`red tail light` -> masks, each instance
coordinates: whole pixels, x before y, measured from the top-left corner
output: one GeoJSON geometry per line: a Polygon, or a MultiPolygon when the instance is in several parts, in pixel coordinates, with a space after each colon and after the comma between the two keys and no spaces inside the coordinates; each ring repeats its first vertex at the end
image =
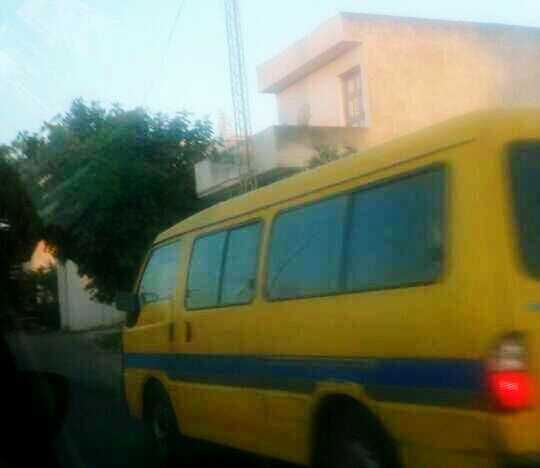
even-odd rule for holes
{"type": "Polygon", "coordinates": [[[489,374],[491,394],[493,401],[498,408],[505,409],[522,409],[531,405],[532,401],[532,382],[528,372],[493,372],[489,374]]]}
{"type": "Polygon", "coordinates": [[[527,351],[524,336],[519,333],[513,333],[500,338],[493,348],[487,368],[487,380],[489,395],[495,409],[506,410],[516,410],[525,409],[533,404],[533,382],[527,366],[527,351]]]}

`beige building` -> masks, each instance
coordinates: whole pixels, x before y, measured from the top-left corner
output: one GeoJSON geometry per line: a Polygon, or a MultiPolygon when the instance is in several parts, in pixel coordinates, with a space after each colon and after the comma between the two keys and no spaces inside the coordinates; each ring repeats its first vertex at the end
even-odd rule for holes
{"type": "Polygon", "coordinates": [[[124,322],[125,314],[116,310],[113,306],[100,303],[92,299],[91,294],[85,289],[89,279],[79,275],[78,268],[72,261],[62,262],[57,260],[47,247],[46,243],[42,240],[37,245],[29,262],[23,266],[28,270],[34,270],[55,268],[58,281],[58,301],[60,320],[60,327],[64,330],[87,330],[118,325],[124,322]]]}
{"type": "MultiPolygon", "coordinates": [[[[252,136],[253,154],[252,167],[262,185],[286,174],[304,168],[319,145],[348,146],[360,150],[454,116],[485,108],[540,105],[540,29],[502,25],[430,20],[349,13],[342,13],[326,22],[275,57],[257,68],[259,92],[275,94],[278,108],[278,124],[252,136]]],[[[206,160],[195,166],[198,196],[213,201],[233,195],[238,185],[238,169],[231,163],[206,160]]]]}

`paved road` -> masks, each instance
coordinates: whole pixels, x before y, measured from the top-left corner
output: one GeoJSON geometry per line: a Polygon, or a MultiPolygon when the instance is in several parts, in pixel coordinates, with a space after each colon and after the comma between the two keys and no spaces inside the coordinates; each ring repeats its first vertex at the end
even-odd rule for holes
{"type": "MultiPolygon", "coordinates": [[[[70,380],[71,392],[70,409],[60,437],[60,444],[65,466],[87,467],[92,468],[96,467],[139,468],[157,465],[147,427],[130,418],[122,396],[119,354],[98,349],[91,335],[83,334],[43,334],[41,335],[18,335],[11,338],[12,348],[25,368],[53,371],[62,374],[70,380]]],[[[222,450],[212,450],[197,458],[197,468],[212,468],[230,465],[240,468],[286,468],[290,466],[222,450]]]]}

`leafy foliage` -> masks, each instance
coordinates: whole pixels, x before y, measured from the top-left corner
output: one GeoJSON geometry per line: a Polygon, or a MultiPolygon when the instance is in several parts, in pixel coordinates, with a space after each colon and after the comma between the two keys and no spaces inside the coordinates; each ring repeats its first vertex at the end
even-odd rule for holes
{"type": "Polygon", "coordinates": [[[27,193],[23,183],[16,170],[13,162],[6,156],[7,150],[5,146],[0,152],[0,264],[12,266],[29,260],[33,250],[39,238],[41,227],[35,207],[27,193]]]}
{"type": "Polygon", "coordinates": [[[354,154],[355,150],[353,148],[347,147],[340,148],[326,145],[322,145],[316,149],[316,153],[310,160],[308,164],[309,168],[314,168],[328,163],[342,158],[349,155],[354,154]]]}
{"type": "MultiPolygon", "coordinates": [[[[23,306],[21,302],[20,285],[17,279],[22,263],[30,259],[34,247],[39,239],[41,228],[40,222],[36,211],[15,168],[10,156],[12,149],[3,145],[0,149],[0,316],[8,313],[23,313],[23,306]]],[[[3,321],[6,317],[0,317],[3,321]]]]}
{"type": "Polygon", "coordinates": [[[19,289],[23,293],[20,297],[21,309],[24,313],[18,313],[19,318],[23,315],[31,320],[27,322],[27,326],[31,324],[52,329],[60,329],[60,317],[57,276],[56,268],[41,269],[34,271],[21,271],[16,277],[19,289]]]}
{"type": "Polygon", "coordinates": [[[142,109],[126,110],[117,105],[108,110],[96,103],[88,104],[81,100],[75,100],[68,112],[45,124],[41,134],[20,133],[13,145],[17,154],[19,170],[31,186],[31,192],[46,227],[47,238],[58,250],[60,258],[69,258],[79,266],[79,272],[91,278],[89,286],[97,299],[107,302],[112,300],[117,289],[130,289],[144,253],[158,232],[191,214],[197,209],[193,165],[214,148],[213,131],[208,121],[192,120],[187,112],[178,113],[172,118],[162,114],[152,115],[142,109]]]}

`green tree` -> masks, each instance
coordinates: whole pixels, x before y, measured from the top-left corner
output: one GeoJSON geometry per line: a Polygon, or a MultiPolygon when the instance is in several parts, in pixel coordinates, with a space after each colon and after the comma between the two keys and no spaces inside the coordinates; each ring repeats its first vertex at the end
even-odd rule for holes
{"type": "Polygon", "coordinates": [[[58,250],[59,258],[73,260],[79,266],[79,272],[90,277],[89,287],[98,300],[110,302],[118,289],[129,289],[132,285],[144,253],[158,232],[195,212],[197,208],[193,165],[215,149],[212,128],[208,121],[192,120],[190,114],[183,112],[171,117],[161,114],[152,115],[142,109],[126,110],[117,105],[108,110],[96,103],[88,104],[79,99],[74,101],[69,111],[45,124],[40,134],[21,133],[13,144],[17,156],[20,173],[33,186],[32,193],[46,228],[46,237],[58,250]]]}
{"type": "Polygon", "coordinates": [[[35,208],[14,166],[14,162],[11,157],[12,149],[6,146],[0,146],[0,319],[5,325],[5,320],[12,318],[14,314],[24,314],[24,306],[21,300],[22,293],[18,279],[22,268],[22,263],[29,260],[41,233],[41,225],[35,208]]]}

